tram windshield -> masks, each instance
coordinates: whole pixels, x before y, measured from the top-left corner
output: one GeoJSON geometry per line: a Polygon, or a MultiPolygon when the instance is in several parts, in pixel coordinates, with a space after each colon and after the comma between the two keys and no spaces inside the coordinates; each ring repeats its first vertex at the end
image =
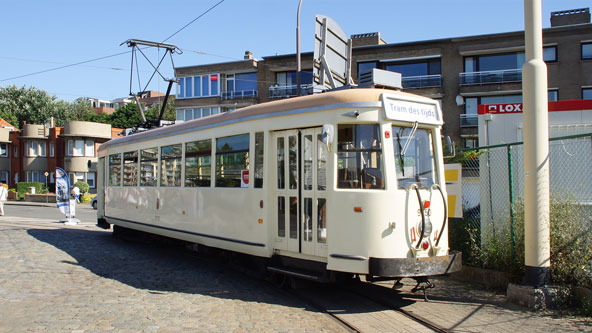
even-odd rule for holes
{"type": "Polygon", "coordinates": [[[431,131],[426,129],[414,129],[410,127],[405,127],[393,126],[393,139],[395,158],[396,171],[399,188],[406,188],[409,184],[413,183],[423,188],[428,188],[436,182],[436,177],[434,157],[433,140],[431,131]]]}

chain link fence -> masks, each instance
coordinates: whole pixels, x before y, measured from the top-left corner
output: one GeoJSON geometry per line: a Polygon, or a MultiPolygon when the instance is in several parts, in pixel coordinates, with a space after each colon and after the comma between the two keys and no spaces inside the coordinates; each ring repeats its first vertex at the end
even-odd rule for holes
{"type": "MultiPolygon", "coordinates": [[[[458,162],[462,163],[463,228],[470,228],[475,234],[483,236],[483,232],[488,228],[498,229],[508,225],[513,226],[515,215],[514,209],[515,205],[524,199],[524,149],[523,142],[460,150],[458,162]]],[[[592,215],[592,166],[592,134],[551,138],[549,144],[550,196],[568,198],[580,207],[584,207],[582,214],[592,215]]]]}

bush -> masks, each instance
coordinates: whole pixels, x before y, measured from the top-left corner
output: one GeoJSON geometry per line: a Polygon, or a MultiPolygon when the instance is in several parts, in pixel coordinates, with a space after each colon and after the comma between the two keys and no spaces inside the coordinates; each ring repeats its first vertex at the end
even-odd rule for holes
{"type": "Polygon", "coordinates": [[[80,200],[81,203],[90,203],[93,197],[97,195],[95,194],[87,194],[85,195],[81,195],[80,200]]]}
{"type": "MultiPolygon", "coordinates": [[[[552,197],[550,203],[551,278],[553,283],[561,285],[567,285],[580,284],[592,289],[592,224],[590,220],[590,208],[578,203],[573,198],[565,197],[552,197]]],[[[481,236],[472,232],[471,247],[471,263],[484,268],[488,268],[512,273],[519,280],[524,274],[524,202],[518,202],[514,207],[515,214],[514,237],[512,237],[509,220],[502,226],[493,227],[493,222],[481,236]],[[483,242],[479,241],[479,236],[483,237],[483,242]]]]}
{"type": "Polygon", "coordinates": [[[29,188],[31,187],[35,187],[36,191],[36,193],[41,194],[46,192],[46,189],[44,188],[44,184],[39,182],[18,182],[17,185],[18,199],[22,201],[25,197],[25,193],[29,193],[29,188]]]}
{"type": "Polygon", "coordinates": [[[80,192],[82,195],[88,192],[90,187],[89,186],[86,182],[80,181],[79,181],[75,183],[75,186],[79,188],[80,192]]]}

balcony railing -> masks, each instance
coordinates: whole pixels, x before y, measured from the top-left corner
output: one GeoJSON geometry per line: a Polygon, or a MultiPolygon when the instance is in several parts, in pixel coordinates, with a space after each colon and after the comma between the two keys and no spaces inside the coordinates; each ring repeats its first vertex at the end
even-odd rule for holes
{"type": "Polygon", "coordinates": [[[478,115],[476,114],[461,114],[460,117],[460,126],[461,128],[472,127],[477,127],[478,125],[478,115]]]}
{"type": "MultiPolygon", "coordinates": [[[[272,99],[279,99],[284,98],[293,97],[297,96],[297,85],[287,85],[283,86],[269,86],[269,97],[272,99]]],[[[313,84],[301,84],[301,95],[309,95],[313,93],[313,84]]]]}
{"type": "Polygon", "coordinates": [[[423,88],[437,87],[441,87],[442,77],[439,73],[438,75],[430,75],[418,76],[402,77],[402,84],[404,89],[423,88]]]}
{"type": "Polygon", "coordinates": [[[511,69],[509,70],[488,71],[478,72],[467,72],[459,74],[460,85],[479,85],[488,84],[499,83],[522,82],[522,69],[511,69]]]}
{"type": "Polygon", "coordinates": [[[240,91],[231,91],[223,92],[222,95],[222,99],[226,100],[233,99],[234,99],[254,98],[258,97],[258,90],[244,90],[240,91]]]}

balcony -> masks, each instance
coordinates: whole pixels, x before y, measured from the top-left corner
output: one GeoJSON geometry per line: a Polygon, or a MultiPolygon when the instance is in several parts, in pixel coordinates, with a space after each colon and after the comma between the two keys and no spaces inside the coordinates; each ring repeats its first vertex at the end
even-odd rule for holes
{"type": "Polygon", "coordinates": [[[442,77],[439,73],[436,75],[412,76],[408,77],[402,77],[402,84],[404,89],[425,88],[441,87],[442,77]]]}
{"type": "Polygon", "coordinates": [[[241,91],[231,91],[223,92],[222,95],[222,99],[225,100],[236,99],[253,98],[257,98],[258,96],[258,90],[243,90],[241,91]]]}
{"type": "Polygon", "coordinates": [[[478,125],[478,115],[476,114],[461,114],[460,117],[460,127],[462,128],[473,127],[477,127],[478,125]]]}
{"type": "MultiPolygon", "coordinates": [[[[272,99],[277,99],[293,97],[297,96],[297,85],[291,85],[279,86],[269,86],[269,97],[272,99]]],[[[313,93],[313,84],[301,84],[301,95],[309,95],[313,93]]]]}
{"type": "Polygon", "coordinates": [[[511,69],[509,70],[488,71],[478,72],[467,72],[459,74],[460,85],[478,85],[502,83],[522,82],[522,69],[511,69]]]}

